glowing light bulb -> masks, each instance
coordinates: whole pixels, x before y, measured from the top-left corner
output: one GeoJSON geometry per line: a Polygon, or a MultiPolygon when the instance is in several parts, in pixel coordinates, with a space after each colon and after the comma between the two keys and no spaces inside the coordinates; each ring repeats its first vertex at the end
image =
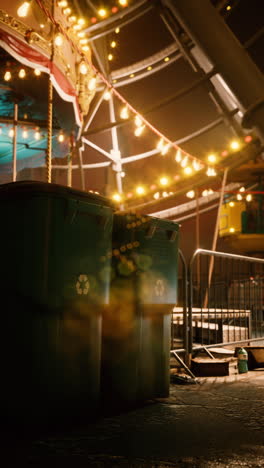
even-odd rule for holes
{"type": "Polygon", "coordinates": [[[121,109],[120,116],[123,119],[128,119],[129,115],[128,109],[127,106],[125,106],[121,109]]]}
{"type": "Polygon", "coordinates": [[[175,161],[179,163],[179,161],[180,163],[182,159],[182,155],[180,150],[178,149],[176,153],[175,160],[175,161]]]}
{"type": "Polygon", "coordinates": [[[19,17],[26,17],[28,13],[30,5],[30,1],[26,1],[22,3],[21,6],[17,9],[17,13],[19,17]]]}
{"type": "Polygon", "coordinates": [[[28,132],[25,128],[22,133],[22,137],[23,139],[27,139],[28,137],[28,132]]]}
{"type": "Polygon", "coordinates": [[[157,145],[157,149],[161,151],[164,145],[164,142],[162,138],[161,138],[158,143],[157,145]]]}
{"type": "Polygon", "coordinates": [[[117,35],[120,31],[120,28],[118,26],[115,30],[115,32],[117,35]]]}
{"type": "Polygon", "coordinates": [[[184,168],[184,173],[187,175],[191,175],[192,173],[192,168],[189,166],[188,166],[184,168]]]}
{"type": "Polygon", "coordinates": [[[161,193],[163,194],[162,195],[164,198],[169,196],[169,194],[165,191],[161,193]]]}
{"type": "Polygon", "coordinates": [[[0,134],[2,134],[2,127],[0,127],[0,134]]]}
{"type": "Polygon", "coordinates": [[[156,192],[153,196],[154,199],[158,200],[160,197],[160,193],[158,192],[156,192]]]}
{"type": "Polygon", "coordinates": [[[162,149],[161,150],[161,155],[163,155],[167,154],[168,151],[170,147],[170,143],[169,143],[165,145],[164,145],[162,149]]]}
{"type": "Polygon", "coordinates": [[[241,194],[237,194],[236,198],[237,198],[238,201],[241,201],[243,198],[241,194]]]}
{"type": "Polygon", "coordinates": [[[137,137],[141,135],[143,132],[145,128],[145,125],[143,125],[141,126],[136,128],[134,132],[135,136],[137,136],[137,137]]]}
{"type": "Polygon", "coordinates": [[[192,190],[186,193],[186,195],[187,197],[192,199],[193,197],[194,199],[195,194],[194,190],[192,190]]]}
{"type": "Polygon", "coordinates": [[[109,101],[111,97],[111,93],[109,91],[105,91],[103,95],[103,99],[107,101],[109,101]]]}
{"type": "Polygon", "coordinates": [[[64,9],[63,12],[65,16],[69,16],[70,15],[72,11],[71,8],[68,7],[64,9]]]}
{"type": "Polygon", "coordinates": [[[234,233],[235,232],[235,228],[231,227],[229,230],[230,233],[234,233]]]}
{"type": "Polygon", "coordinates": [[[234,202],[230,202],[229,205],[230,207],[234,207],[235,205],[235,203],[234,202]]]}
{"type": "Polygon", "coordinates": [[[207,176],[211,177],[216,176],[216,172],[214,168],[210,168],[210,166],[207,170],[206,175],[207,173],[207,176]]]}
{"type": "Polygon", "coordinates": [[[164,186],[168,185],[169,181],[169,179],[165,176],[163,177],[161,177],[159,181],[160,183],[160,185],[164,186]]]}
{"type": "Polygon", "coordinates": [[[77,23],[83,27],[86,23],[86,22],[84,18],[79,18],[77,22],[79,22],[77,23]]]}
{"type": "Polygon", "coordinates": [[[203,190],[202,195],[203,197],[208,196],[208,190],[204,189],[206,190],[203,190]]]}
{"type": "Polygon", "coordinates": [[[252,195],[250,194],[249,193],[246,197],[246,201],[250,202],[251,200],[252,202],[252,195]]]}
{"type": "Polygon", "coordinates": [[[101,7],[98,11],[98,15],[102,18],[106,17],[107,13],[106,9],[102,8],[101,7]]]}
{"type": "Polygon", "coordinates": [[[245,187],[242,187],[238,190],[241,192],[245,192],[245,187]]]}
{"type": "Polygon", "coordinates": [[[77,19],[75,15],[73,15],[69,17],[68,20],[69,22],[73,24],[74,23],[78,20],[77,19]]]}
{"type": "Polygon", "coordinates": [[[186,155],[185,157],[181,162],[181,167],[185,168],[187,166],[188,162],[188,158],[186,155]]]}
{"type": "Polygon", "coordinates": [[[192,166],[193,164],[193,168],[196,172],[197,171],[201,170],[202,167],[200,163],[196,160],[194,160],[192,166]]]}
{"type": "Polygon", "coordinates": [[[119,4],[124,7],[128,5],[128,4],[127,0],[119,0],[119,4]]]}
{"type": "Polygon", "coordinates": [[[152,70],[152,66],[148,66],[147,69],[148,71],[152,70]]]}
{"type": "Polygon", "coordinates": [[[110,54],[108,54],[108,60],[111,61],[113,60],[113,56],[110,52],[110,54]]]}
{"type": "Polygon", "coordinates": [[[79,66],[79,70],[81,74],[86,75],[88,71],[88,68],[85,62],[81,62],[79,66]]]}
{"type": "Polygon", "coordinates": [[[135,117],[135,125],[138,127],[142,126],[142,122],[143,123],[141,118],[137,115],[135,117]]]}
{"type": "Polygon", "coordinates": [[[19,78],[23,79],[24,77],[25,79],[26,73],[25,69],[21,68],[23,69],[20,69],[18,74],[19,78]]]}
{"type": "Polygon", "coordinates": [[[14,130],[15,129],[11,128],[8,133],[9,138],[10,137],[13,137],[14,135],[14,130]]]}
{"type": "Polygon", "coordinates": [[[171,59],[169,57],[165,57],[164,60],[164,62],[167,62],[171,59]]]}
{"type": "Polygon", "coordinates": [[[67,0],[61,0],[59,1],[58,2],[58,6],[61,8],[66,8],[68,4],[67,0]]]}
{"type": "Polygon", "coordinates": [[[251,135],[246,135],[248,136],[245,136],[244,140],[246,143],[250,143],[252,140],[253,139],[251,135]]]}
{"type": "Polygon", "coordinates": [[[136,193],[139,195],[143,195],[145,192],[145,190],[143,186],[138,186],[136,189],[136,193]]]}
{"type": "Polygon", "coordinates": [[[88,89],[91,91],[95,90],[96,86],[96,77],[92,77],[89,81],[88,85],[88,89]]]}
{"type": "Polygon", "coordinates": [[[208,162],[213,163],[217,162],[216,161],[216,156],[213,154],[208,155],[208,159],[207,157],[208,162]]]}
{"type": "Polygon", "coordinates": [[[12,77],[11,72],[8,70],[7,70],[4,75],[4,80],[6,81],[10,81],[12,77]]]}
{"type": "Polygon", "coordinates": [[[59,32],[57,35],[56,33],[54,40],[54,44],[59,47],[62,46],[63,42],[63,37],[59,32]]]}
{"type": "Polygon", "coordinates": [[[39,69],[35,69],[34,72],[34,73],[36,76],[40,76],[41,75],[41,71],[39,69]]]}
{"type": "Polygon", "coordinates": [[[120,194],[119,193],[115,193],[112,197],[113,200],[117,202],[121,202],[122,198],[120,194]]]}
{"type": "Polygon", "coordinates": [[[239,142],[235,140],[230,143],[230,148],[233,150],[238,150],[240,146],[239,142]]]}
{"type": "Polygon", "coordinates": [[[88,42],[88,38],[82,38],[81,40],[80,38],[79,44],[84,45],[86,45],[88,42]]]}
{"type": "Polygon", "coordinates": [[[58,140],[60,143],[64,142],[65,138],[64,134],[61,132],[60,132],[58,136],[58,140]]]}
{"type": "Polygon", "coordinates": [[[40,133],[40,131],[38,130],[36,130],[34,136],[35,140],[39,140],[41,136],[40,133]]]}
{"type": "Polygon", "coordinates": [[[116,41],[112,41],[110,44],[111,48],[115,48],[117,44],[116,41]]]}
{"type": "Polygon", "coordinates": [[[82,47],[82,51],[87,52],[90,50],[89,46],[87,45],[83,45],[82,47]]]}

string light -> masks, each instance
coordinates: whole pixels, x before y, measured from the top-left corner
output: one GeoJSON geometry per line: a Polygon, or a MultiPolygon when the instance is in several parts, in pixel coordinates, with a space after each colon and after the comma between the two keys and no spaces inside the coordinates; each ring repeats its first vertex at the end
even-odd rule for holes
{"type": "Polygon", "coordinates": [[[81,74],[86,75],[88,71],[88,68],[85,62],[83,61],[82,61],[79,66],[79,70],[81,74]]]}
{"type": "Polygon", "coordinates": [[[40,133],[39,129],[36,129],[35,132],[34,136],[35,140],[39,140],[41,136],[40,133]]]}
{"type": "Polygon", "coordinates": [[[242,187],[238,190],[241,192],[245,192],[245,187],[242,187]]]}
{"type": "Polygon", "coordinates": [[[69,5],[68,4],[67,0],[62,0],[58,1],[58,6],[61,8],[65,8],[69,5]]]}
{"type": "Polygon", "coordinates": [[[35,69],[34,72],[34,73],[36,76],[40,76],[41,75],[41,71],[39,69],[35,69]]]}
{"type": "Polygon", "coordinates": [[[238,150],[240,146],[239,142],[235,140],[230,143],[230,148],[233,150],[238,150]]]}
{"type": "Polygon", "coordinates": [[[125,106],[121,109],[120,116],[123,119],[128,119],[129,117],[128,107],[126,106],[125,106]]]}
{"type": "Polygon", "coordinates": [[[145,194],[145,188],[142,186],[138,186],[137,185],[136,190],[137,195],[141,195],[145,194]]]}
{"type": "Polygon", "coordinates": [[[145,128],[145,125],[143,125],[141,126],[136,128],[134,132],[135,136],[140,137],[143,132],[145,128]]]}
{"type": "Polygon", "coordinates": [[[181,162],[181,167],[185,168],[187,166],[188,162],[188,158],[186,155],[183,160],[181,162]]]}
{"type": "Polygon", "coordinates": [[[70,15],[72,11],[71,8],[68,7],[64,9],[63,12],[65,16],[69,16],[70,15]]]}
{"type": "Polygon", "coordinates": [[[156,192],[153,196],[154,199],[158,200],[160,197],[160,193],[158,192],[156,192]]]}
{"type": "Polygon", "coordinates": [[[115,30],[115,33],[118,34],[119,34],[120,30],[120,29],[118,26],[115,30]]]}
{"type": "Polygon", "coordinates": [[[163,176],[164,177],[161,177],[159,181],[160,185],[165,186],[167,186],[169,183],[169,179],[167,177],[163,176]]]}
{"type": "Polygon", "coordinates": [[[252,202],[252,195],[250,194],[249,193],[246,197],[246,201],[250,202],[251,200],[252,202]]]}
{"type": "Polygon", "coordinates": [[[186,195],[187,197],[191,199],[194,198],[195,194],[194,190],[192,190],[186,193],[186,195]]]}
{"type": "Polygon", "coordinates": [[[211,176],[216,176],[216,172],[214,168],[209,167],[207,170],[206,174],[208,175],[206,176],[213,177],[211,176]]]}
{"type": "Polygon", "coordinates": [[[97,83],[96,77],[92,77],[89,81],[88,84],[88,88],[90,91],[94,91],[96,87],[96,81],[97,83]]]}
{"type": "Polygon", "coordinates": [[[230,208],[231,207],[234,207],[235,205],[235,203],[233,201],[229,203],[230,208]]]}
{"type": "Polygon", "coordinates": [[[193,172],[191,167],[189,166],[188,166],[184,168],[184,171],[185,175],[191,175],[192,173],[193,172]]]}
{"type": "Polygon", "coordinates": [[[60,143],[64,142],[65,138],[64,134],[62,133],[64,132],[60,132],[58,136],[58,140],[60,143]]]}
{"type": "Polygon", "coordinates": [[[121,202],[122,198],[120,194],[119,193],[115,193],[112,197],[113,200],[117,202],[121,202]]]}
{"type": "Polygon", "coordinates": [[[124,7],[126,7],[128,4],[127,0],[119,0],[119,4],[124,7]]]}
{"type": "Polygon", "coordinates": [[[14,130],[15,129],[11,128],[8,133],[9,138],[10,137],[13,137],[14,135],[14,130]]]}
{"type": "Polygon", "coordinates": [[[180,163],[182,159],[182,155],[180,150],[178,149],[176,153],[175,160],[175,161],[179,163],[179,161],[180,163]]]}
{"type": "Polygon", "coordinates": [[[111,48],[115,48],[117,44],[116,41],[112,41],[110,44],[111,48]]]}
{"type": "Polygon", "coordinates": [[[196,160],[194,160],[192,166],[193,164],[193,169],[196,171],[198,171],[202,169],[202,167],[200,163],[196,160]]]}
{"type": "Polygon", "coordinates": [[[19,17],[26,17],[29,11],[30,5],[30,1],[32,0],[28,0],[28,1],[23,2],[19,8],[17,9],[17,13],[19,17]]]}
{"type": "Polygon", "coordinates": [[[18,74],[19,78],[23,79],[24,77],[25,79],[26,73],[25,69],[21,68],[23,69],[20,69],[18,74]]]}
{"type": "Polygon", "coordinates": [[[98,15],[102,18],[105,18],[107,14],[107,13],[106,9],[102,8],[101,7],[98,11],[98,15]]]}
{"type": "Polygon", "coordinates": [[[143,123],[141,118],[137,115],[135,117],[135,124],[137,127],[141,127],[143,123]]]}
{"type": "Polygon", "coordinates": [[[23,139],[27,139],[28,137],[28,132],[25,128],[22,132],[22,137],[23,139]]]}
{"type": "Polygon", "coordinates": [[[108,54],[108,60],[111,61],[113,60],[113,56],[110,52],[110,54],[108,54]]]}
{"type": "Polygon", "coordinates": [[[56,33],[54,40],[54,44],[59,47],[62,46],[62,45],[64,41],[63,42],[63,37],[59,32],[57,35],[56,33]]]}
{"type": "Polygon", "coordinates": [[[6,81],[10,81],[12,77],[11,72],[8,70],[7,70],[4,75],[4,80],[6,81]]]}
{"type": "Polygon", "coordinates": [[[103,99],[107,101],[109,101],[111,97],[111,93],[109,91],[105,91],[103,95],[103,99]]]}
{"type": "Polygon", "coordinates": [[[215,154],[212,154],[208,155],[208,159],[207,157],[208,162],[213,163],[217,162],[216,161],[216,157],[215,154]]]}
{"type": "Polygon", "coordinates": [[[243,198],[241,194],[237,194],[236,198],[237,198],[238,201],[241,201],[243,198]]]}

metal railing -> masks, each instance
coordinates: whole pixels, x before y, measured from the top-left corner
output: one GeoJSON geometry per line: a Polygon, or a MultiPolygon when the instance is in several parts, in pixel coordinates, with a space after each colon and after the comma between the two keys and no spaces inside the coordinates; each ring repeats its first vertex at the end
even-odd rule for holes
{"type": "Polygon", "coordinates": [[[206,349],[215,346],[225,346],[264,340],[264,259],[208,250],[197,249],[187,265],[183,255],[180,251],[181,266],[179,278],[179,304],[173,309],[172,320],[172,340],[171,353],[179,360],[179,354],[184,354],[185,363],[189,363],[194,351],[202,348],[206,349]],[[174,345],[178,343],[182,343],[182,347],[174,345]]]}

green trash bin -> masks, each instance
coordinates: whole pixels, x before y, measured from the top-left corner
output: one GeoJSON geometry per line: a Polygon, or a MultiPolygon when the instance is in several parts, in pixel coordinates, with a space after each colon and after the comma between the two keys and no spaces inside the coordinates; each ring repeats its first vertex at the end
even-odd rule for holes
{"type": "Polygon", "coordinates": [[[112,270],[109,306],[106,307],[103,317],[102,366],[102,394],[104,403],[116,406],[126,406],[147,399],[169,396],[169,369],[170,347],[171,311],[177,300],[178,238],[179,227],[177,223],[148,216],[138,216],[134,214],[114,214],[112,270]]]}
{"type": "Polygon", "coordinates": [[[113,220],[113,211],[105,198],[56,185],[34,182],[18,182],[0,186],[0,199],[2,226],[0,237],[2,249],[0,275],[1,298],[5,306],[2,310],[2,330],[1,371],[2,379],[1,390],[2,396],[0,406],[8,412],[26,416],[74,417],[94,410],[98,405],[100,392],[101,331],[102,307],[109,299],[112,224],[113,220]]]}

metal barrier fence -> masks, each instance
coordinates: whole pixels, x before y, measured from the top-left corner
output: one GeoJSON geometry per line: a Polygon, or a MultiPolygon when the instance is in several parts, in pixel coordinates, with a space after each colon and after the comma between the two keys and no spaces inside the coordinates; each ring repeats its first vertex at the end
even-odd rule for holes
{"type": "Polygon", "coordinates": [[[172,338],[171,353],[181,362],[179,354],[184,353],[186,364],[190,362],[193,351],[202,348],[206,349],[215,346],[222,346],[264,340],[264,259],[213,251],[198,249],[193,255],[187,267],[183,254],[180,251],[179,290],[179,304],[173,309],[172,320],[172,338]]]}

